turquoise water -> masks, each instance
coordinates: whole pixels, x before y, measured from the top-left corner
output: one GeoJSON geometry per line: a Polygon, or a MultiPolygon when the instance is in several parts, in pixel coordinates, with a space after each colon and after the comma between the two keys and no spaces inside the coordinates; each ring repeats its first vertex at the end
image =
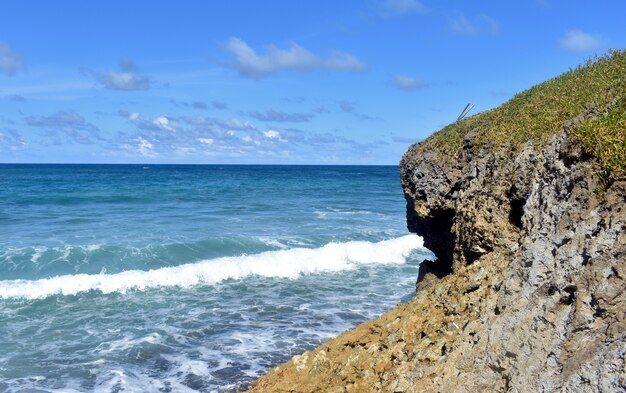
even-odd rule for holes
{"type": "Polygon", "coordinates": [[[406,233],[405,208],[396,167],[266,166],[0,165],[0,391],[134,392],[139,391],[226,391],[245,387],[267,369],[385,311],[412,294],[419,262],[429,255],[419,237],[406,233]]]}

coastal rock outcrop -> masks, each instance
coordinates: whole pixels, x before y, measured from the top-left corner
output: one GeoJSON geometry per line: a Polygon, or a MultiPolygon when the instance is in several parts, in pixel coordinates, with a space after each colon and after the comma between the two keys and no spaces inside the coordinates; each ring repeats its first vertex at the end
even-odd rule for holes
{"type": "Polygon", "coordinates": [[[474,147],[472,133],[466,135],[461,155],[453,157],[424,150],[419,143],[411,146],[401,161],[401,180],[407,202],[407,223],[410,230],[422,236],[438,260],[422,264],[415,297],[389,312],[279,366],[255,382],[252,391],[289,392],[349,392],[372,391],[399,392],[473,392],[496,391],[541,392],[613,392],[626,391],[626,181],[615,181],[600,191],[596,163],[570,137],[566,127],[541,146],[528,142],[517,153],[488,146],[474,147]]]}
{"type": "MultiPolygon", "coordinates": [[[[424,224],[429,218],[444,214],[450,218],[449,248],[452,252],[449,275],[454,276],[476,270],[491,277],[487,279],[490,290],[479,298],[480,317],[464,326],[459,338],[448,351],[440,375],[448,375],[445,384],[432,383],[429,389],[451,391],[482,391],[497,386],[506,391],[622,391],[626,389],[626,373],[624,359],[626,348],[626,185],[623,181],[615,181],[602,191],[593,161],[569,136],[566,126],[564,131],[556,134],[541,148],[528,143],[515,155],[472,146],[471,134],[466,137],[461,159],[432,158],[419,153],[419,145],[413,145],[401,162],[402,182],[407,200],[409,227],[424,237],[426,246],[437,233],[424,224]],[[434,168],[446,177],[427,178],[434,168]]],[[[434,282],[427,270],[417,287],[434,282]]],[[[581,118],[596,115],[591,106],[581,118]]]]}
{"type": "Polygon", "coordinates": [[[410,301],[323,344],[275,368],[252,384],[253,392],[626,392],[626,51],[614,51],[518,94],[501,106],[450,124],[421,142],[411,146],[400,161],[400,175],[406,201],[408,230],[419,234],[437,259],[420,264],[415,295],[410,301]]]}

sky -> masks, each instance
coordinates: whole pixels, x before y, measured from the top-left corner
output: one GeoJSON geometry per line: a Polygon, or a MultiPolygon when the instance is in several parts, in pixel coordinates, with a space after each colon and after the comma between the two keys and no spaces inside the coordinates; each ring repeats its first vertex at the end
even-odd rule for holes
{"type": "Polygon", "coordinates": [[[144,163],[225,164],[397,164],[408,146],[454,121],[468,103],[476,104],[470,115],[496,107],[523,90],[570,69],[595,56],[626,47],[626,1],[436,1],[432,0],[294,1],[49,1],[20,0],[2,3],[0,15],[0,163],[144,163]]]}

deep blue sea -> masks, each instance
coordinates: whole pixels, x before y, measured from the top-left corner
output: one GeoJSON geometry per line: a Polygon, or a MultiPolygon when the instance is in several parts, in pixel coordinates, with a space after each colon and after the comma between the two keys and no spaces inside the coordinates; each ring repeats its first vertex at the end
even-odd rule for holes
{"type": "Polygon", "coordinates": [[[106,165],[0,165],[0,392],[147,392],[228,391],[244,388],[267,369],[393,307],[413,294],[418,264],[429,255],[420,238],[407,232],[405,224],[405,206],[396,166],[248,166],[106,165]]]}

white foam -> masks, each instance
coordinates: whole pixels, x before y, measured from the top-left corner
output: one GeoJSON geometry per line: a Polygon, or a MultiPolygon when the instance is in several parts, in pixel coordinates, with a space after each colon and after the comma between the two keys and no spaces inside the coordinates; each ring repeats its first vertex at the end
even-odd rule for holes
{"type": "Polygon", "coordinates": [[[58,255],[51,261],[68,260],[70,254],[74,252],[88,254],[93,253],[101,249],[102,245],[98,244],[78,245],[66,245],[54,247],[39,246],[17,247],[8,247],[4,249],[4,253],[0,254],[0,260],[9,260],[14,257],[18,257],[30,254],[30,261],[36,265],[44,254],[58,255]]]}
{"type": "Polygon", "coordinates": [[[125,336],[119,339],[101,343],[94,349],[90,352],[99,356],[111,353],[118,353],[140,345],[143,343],[152,344],[160,344],[165,345],[165,338],[157,332],[146,335],[145,337],[132,338],[129,336],[125,336]]]}
{"type": "Polygon", "coordinates": [[[414,234],[374,243],[363,241],[354,241],[342,243],[330,243],[317,249],[301,248],[263,252],[259,254],[220,258],[172,267],[168,267],[146,271],[134,270],[113,274],[104,274],[90,275],[86,274],[66,275],[36,280],[10,280],[0,281],[0,297],[5,299],[14,298],[39,299],[58,294],[69,295],[95,290],[105,293],[121,292],[171,286],[188,287],[200,284],[213,284],[229,279],[240,279],[253,275],[282,278],[295,279],[304,274],[338,271],[352,269],[361,264],[400,264],[405,262],[407,256],[415,249],[423,247],[423,240],[414,234]]]}
{"type": "Polygon", "coordinates": [[[287,245],[279,241],[279,240],[267,237],[259,237],[258,240],[265,244],[265,245],[282,249],[287,249],[288,247],[287,245]]]}

